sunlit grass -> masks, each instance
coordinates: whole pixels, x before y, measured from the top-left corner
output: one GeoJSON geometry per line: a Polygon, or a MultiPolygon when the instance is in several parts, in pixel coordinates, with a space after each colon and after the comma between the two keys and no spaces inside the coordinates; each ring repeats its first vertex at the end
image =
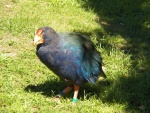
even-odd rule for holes
{"type": "MultiPolygon", "coordinates": [[[[0,112],[9,113],[37,112],[41,113],[54,112],[70,113],[71,112],[76,113],[80,112],[97,113],[115,113],[136,112],[148,113],[150,109],[150,100],[149,96],[150,90],[150,78],[149,74],[150,64],[149,55],[150,48],[148,41],[149,35],[148,31],[150,26],[147,18],[149,5],[145,3],[142,3],[138,6],[141,7],[142,11],[137,13],[137,17],[132,20],[135,11],[140,10],[137,8],[129,7],[128,2],[122,2],[117,0],[107,3],[105,1],[75,0],[67,1],[69,0],[1,0],[0,5],[0,81],[0,112]],[[59,81],[58,77],[55,75],[41,63],[35,54],[35,47],[33,43],[34,32],[41,26],[50,26],[59,32],[77,32],[88,35],[94,43],[98,51],[100,51],[102,55],[104,63],[104,69],[108,77],[106,80],[100,80],[97,84],[93,85],[86,84],[80,88],[79,101],[76,106],[73,106],[71,102],[73,92],[71,92],[63,98],[60,104],[56,103],[53,98],[55,94],[65,87],[63,83],[59,81]],[[123,13],[120,10],[124,4],[123,13]],[[96,7],[99,3],[101,7],[96,7]],[[128,12],[128,8],[133,9],[128,12]],[[118,3],[117,4],[115,8],[114,3],[118,3]],[[137,18],[140,17],[141,21],[137,18]],[[127,12],[125,9],[127,6],[127,12]],[[121,16],[117,15],[121,13],[121,16]]],[[[131,1],[132,5],[135,3],[131,1]]]]}

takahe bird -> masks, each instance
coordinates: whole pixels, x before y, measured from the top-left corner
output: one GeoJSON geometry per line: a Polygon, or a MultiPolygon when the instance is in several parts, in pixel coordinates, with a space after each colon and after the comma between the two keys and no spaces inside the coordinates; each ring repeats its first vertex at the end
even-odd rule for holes
{"type": "Polygon", "coordinates": [[[86,39],[86,37],[79,34],[71,33],[56,33],[55,30],[50,27],[40,27],[36,32],[34,39],[34,45],[36,45],[36,53],[39,58],[41,61],[43,63],[51,70],[63,80],[66,82],[67,88],[63,90],[60,94],[61,95],[65,94],[71,90],[74,86],[74,91],[73,102],[77,102],[77,98],[79,89],[80,86],[86,82],[95,83],[101,73],[105,79],[106,77],[102,69],[102,59],[99,52],[96,50],[92,42],[88,39],[86,39]]]}

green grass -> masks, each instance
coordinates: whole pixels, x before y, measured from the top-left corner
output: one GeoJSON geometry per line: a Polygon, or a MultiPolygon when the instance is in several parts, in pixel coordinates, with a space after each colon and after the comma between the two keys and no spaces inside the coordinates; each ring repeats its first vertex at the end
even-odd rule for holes
{"type": "Polygon", "coordinates": [[[75,113],[128,113],[150,113],[150,35],[150,4],[149,0],[128,0],[124,1],[114,0],[111,1],[103,0],[31,0],[1,0],[0,3],[0,113],[46,113],[50,112],[75,113]],[[73,92],[71,92],[63,98],[60,104],[56,103],[53,98],[56,93],[64,88],[66,86],[54,74],[41,63],[35,54],[35,49],[33,42],[34,33],[38,28],[44,26],[50,26],[59,32],[77,32],[88,35],[94,43],[98,51],[100,51],[103,58],[105,71],[108,77],[106,80],[100,80],[94,85],[86,84],[82,86],[79,95],[79,101],[76,106],[73,106],[71,102],[73,92]]]}

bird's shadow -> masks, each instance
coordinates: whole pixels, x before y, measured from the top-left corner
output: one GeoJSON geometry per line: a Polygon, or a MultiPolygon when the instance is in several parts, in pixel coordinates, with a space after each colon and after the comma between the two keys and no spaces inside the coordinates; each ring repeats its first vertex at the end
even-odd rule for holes
{"type": "MultiPolygon", "coordinates": [[[[52,97],[59,93],[61,91],[66,87],[65,83],[61,81],[59,81],[56,79],[52,80],[48,80],[44,83],[40,84],[31,84],[27,86],[26,86],[24,90],[27,92],[32,92],[39,93],[47,97],[52,97]]],[[[103,93],[105,90],[107,86],[108,88],[111,83],[106,79],[104,80],[99,81],[94,85],[92,85],[88,83],[86,83],[80,87],[79,96],[79,97],[82,101],[86,96],[86,98],[90,98],[93,94],[96,98],[99,98],[100,93],[103,93]]],[[[71,91],[63,97],[66,98],[72,98],[73,96],[73,90],[71,91]]]]}

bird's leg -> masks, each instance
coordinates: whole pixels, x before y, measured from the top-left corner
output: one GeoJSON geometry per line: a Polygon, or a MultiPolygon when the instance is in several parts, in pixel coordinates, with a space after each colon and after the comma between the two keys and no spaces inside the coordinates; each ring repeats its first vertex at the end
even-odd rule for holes
{"type": "Polygon", "coordinates": [[[74,85],[74,94],[72,102],[75,103],[79,100],[77,98],[79,90],[80,87],[76,85],[74,85]]]}
{"type": "Polygon", "coordinates": [[[71,86],[67,86],[64,90],[55,96],[55,102],[56,100],[59,104],[60,102],[60,98],[63,94],[67,94],[73,87],[71,86]]]}
{"type": "Polygon", "coordinates": [[[67,86],[62,92],[63,94],[67,94],[72,88],[72,86],[67,86]]]}
{"type": "Polygon", "coordinates": [[[68,93],[72,88],[72,86],[67,86],[65,89],[55,96],[57,98],[59,98],[63,95],[68,93]]]}

